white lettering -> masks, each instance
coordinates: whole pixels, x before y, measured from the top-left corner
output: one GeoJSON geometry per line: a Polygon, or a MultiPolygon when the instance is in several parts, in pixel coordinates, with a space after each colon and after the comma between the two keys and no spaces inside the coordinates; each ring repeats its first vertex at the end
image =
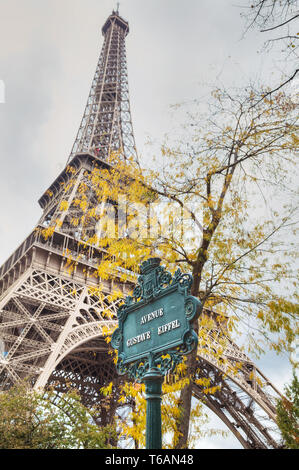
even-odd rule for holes
{"type": "Polygon", "coordinates": [[[143,342],[150,339],[151,337],[151,332],[149,331],[146,332],[141,334],[127,340],[127,347],[130,347],[141,342],[143,342]]]}
{"type": "Polygon", "coordinates": [[[149,322],[155,319],[163,316],[164,315],[164,311],[163,308],[161,308],[159,309],[154,311],[148,314],[143,316],[141,319],[141,324],[144,324],[149,322]]]}
{"type": "Polygon", "coordinates": [[[158,335],[160,335],[172,330],[180,327],[181,325],[178,319],[177,319],[173,321],[158,327],[158,335]]]}

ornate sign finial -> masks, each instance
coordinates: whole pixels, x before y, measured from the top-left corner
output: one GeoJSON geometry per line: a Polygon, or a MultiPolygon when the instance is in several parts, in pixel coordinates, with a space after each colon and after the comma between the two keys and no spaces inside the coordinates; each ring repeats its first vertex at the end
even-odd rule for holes
{"type": "Polygon", "coordinates": [[[161,259],[159,258],[150,258],[142,263],[140,267],[140,273],[143,275],[153,270],[159,266],[161,261],[161,259]]]}

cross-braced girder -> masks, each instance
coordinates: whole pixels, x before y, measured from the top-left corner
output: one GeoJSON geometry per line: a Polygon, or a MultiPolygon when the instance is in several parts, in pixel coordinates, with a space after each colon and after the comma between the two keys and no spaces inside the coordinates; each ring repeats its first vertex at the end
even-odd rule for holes
{"type": "MultiPolygon", "coordinates": [[[[203,401],[203,403],[221,419],[237,438],[244,448],[252,449],[275,448],[280,448],[280,443],[278,429],[275,425],[275,421],[261,407],[250,395],[242,390],[237,380],[235,382],[231,377],[227,376],[206,361],[206,360],[198,356],[197,361],[197,372],[194,379],[193,392],[194,397],[203,401]],[[200,383],[201,378],[210,379],[210,387],[218,387],[214,393],[205,393],[204,387],[200,383]]],[[[266,398],[264,393],[264,403],[270,408],[272,403],[271,395],[266,398]]]]}
{"type": "Polygon", "coordinates": [[[136,161],[136,150],[131,117],[129,97],[125,42],[125,38],[129,30],[127,22],[121,18],[117,12],[113,12],[103,27],[104,42],[89,95],[81,124],[71,153],[70,160],[78,153],[87,152],[91,153],[103,160],[108,160],[111,153],[116,152],[122,154],[124,158],[133,157],[136,161]]]}

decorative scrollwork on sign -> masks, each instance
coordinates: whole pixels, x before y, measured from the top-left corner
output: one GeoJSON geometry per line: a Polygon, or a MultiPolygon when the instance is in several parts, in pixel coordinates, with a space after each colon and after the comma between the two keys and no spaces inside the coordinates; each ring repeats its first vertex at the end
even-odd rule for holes
{"type": "Polygon", "coordinates": [[[140,274],[137,285],[135,286],[132,297],[128,296],[125,300],[125,305],[128,306],[136,303],[149,301],[153,298],[156,297],[163,291],[171,286],[178,285],[180,288],[190,290],[192,283],[192,276],[189,274],[182,273],[180,268],[178,268],[173,276],[164,266],[160,266],[160,258],[152,258],[143,262],[140,267],[140,274]]]}
{"type": "Polygon", "coordinates": [[[178,348],[180,354],[185,355],[190,353],[198,343],[198,338],[194,330],[189,330],[185,335],[183,340],[183,344],[178,348]]]}
{"type": "Polygon", "coordinates": [[[142,294],[142,289],[140,285],[136,285],[133,292],[133,298],[137,300],[141,298],[142,294]]]}
{"type": "Polygon", "coordinates": [[[193,320],[197,313],[198,309],[200,303],[199,300],[192,296],[187,296],[185,302],[185,314],[189,322],[190,322],[193,320]]]}
{"type": "Polygon", "coordinates": [[[157,356],[156,362],[157,366],[160,370],[162,375],[166,376],[165,375],[174,371],[177,365],[182,362],[183,356],[179,351],[173,350],[174,351],[169,351],[158,357],[157,356]]]}
{"type": "Polygon", "coordinates": [[[194,332],[186,335],[186,341],[184,345],[168,351],[149,355],[141,359],[130,364],[125,364],[122,355],[119,356],[117,364],[117,370],[120,375],[127,375],[138,382],[142,382],[144,378],[149,372],[154,370],[158,372],[163,376],[168,374],[174,372],[178,364],[182,362],[185,355],[191,352],[197,343],[197,337],[194,332]]]}
{"type": "Polygon", "coordinates": [[[118,309],[117,314],[119,322],[119,323],[123,324],[127,316],[127,306],[126,304],[122,304],[118,309]]]}
{"type": "Polygon", "coordinates": [[[170,286],[173,281],[173,278],[170,272],[166,271],[164,267],[158,267],[161,269],[157,270],[157,271],[159,287],[161,288],[165,287],[170,286]]]}
{"type": "Polygon", "coordinates": [[[121,330],[118,328],[113,332],[111,340],[111,344],[114,349],[119,349],[119,347],[121,344],[123,337],[121,330]]]}
{"type": "Polygon", "coordinates": [[[188,289],[188,291],[191,287],[193,280],[192,275],[187,273],[184,273],[179,277],[177,282],[179,283],[181,287],[184,287],[188,289]]]}

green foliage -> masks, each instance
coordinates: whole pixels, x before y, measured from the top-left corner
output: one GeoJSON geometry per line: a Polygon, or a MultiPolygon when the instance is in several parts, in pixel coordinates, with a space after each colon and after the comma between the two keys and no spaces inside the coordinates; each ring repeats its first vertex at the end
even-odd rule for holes
{"type": "Polygon", "coordinates": [[[37,392],[22,384],[0,393],[0,449],[93,449],[112,448],[111,442],[115,442],[117,438],[116,432],[113,426],[99,427],[93,422],[93,416],[95,412],[88,409],[82,404],[77,393],[73,391],[57,395],[55,391],[37,392]]]}
{"type": "Polygon", "coordinates": [[[283,440],[286,447],[290,449],[299,449],[299,381],[294,371],[293,375],[293,379],[291,384],[285,388],[286,397],[282,398],[278,403],[277,408],[277,423],[282,434],[283,440]]]}

